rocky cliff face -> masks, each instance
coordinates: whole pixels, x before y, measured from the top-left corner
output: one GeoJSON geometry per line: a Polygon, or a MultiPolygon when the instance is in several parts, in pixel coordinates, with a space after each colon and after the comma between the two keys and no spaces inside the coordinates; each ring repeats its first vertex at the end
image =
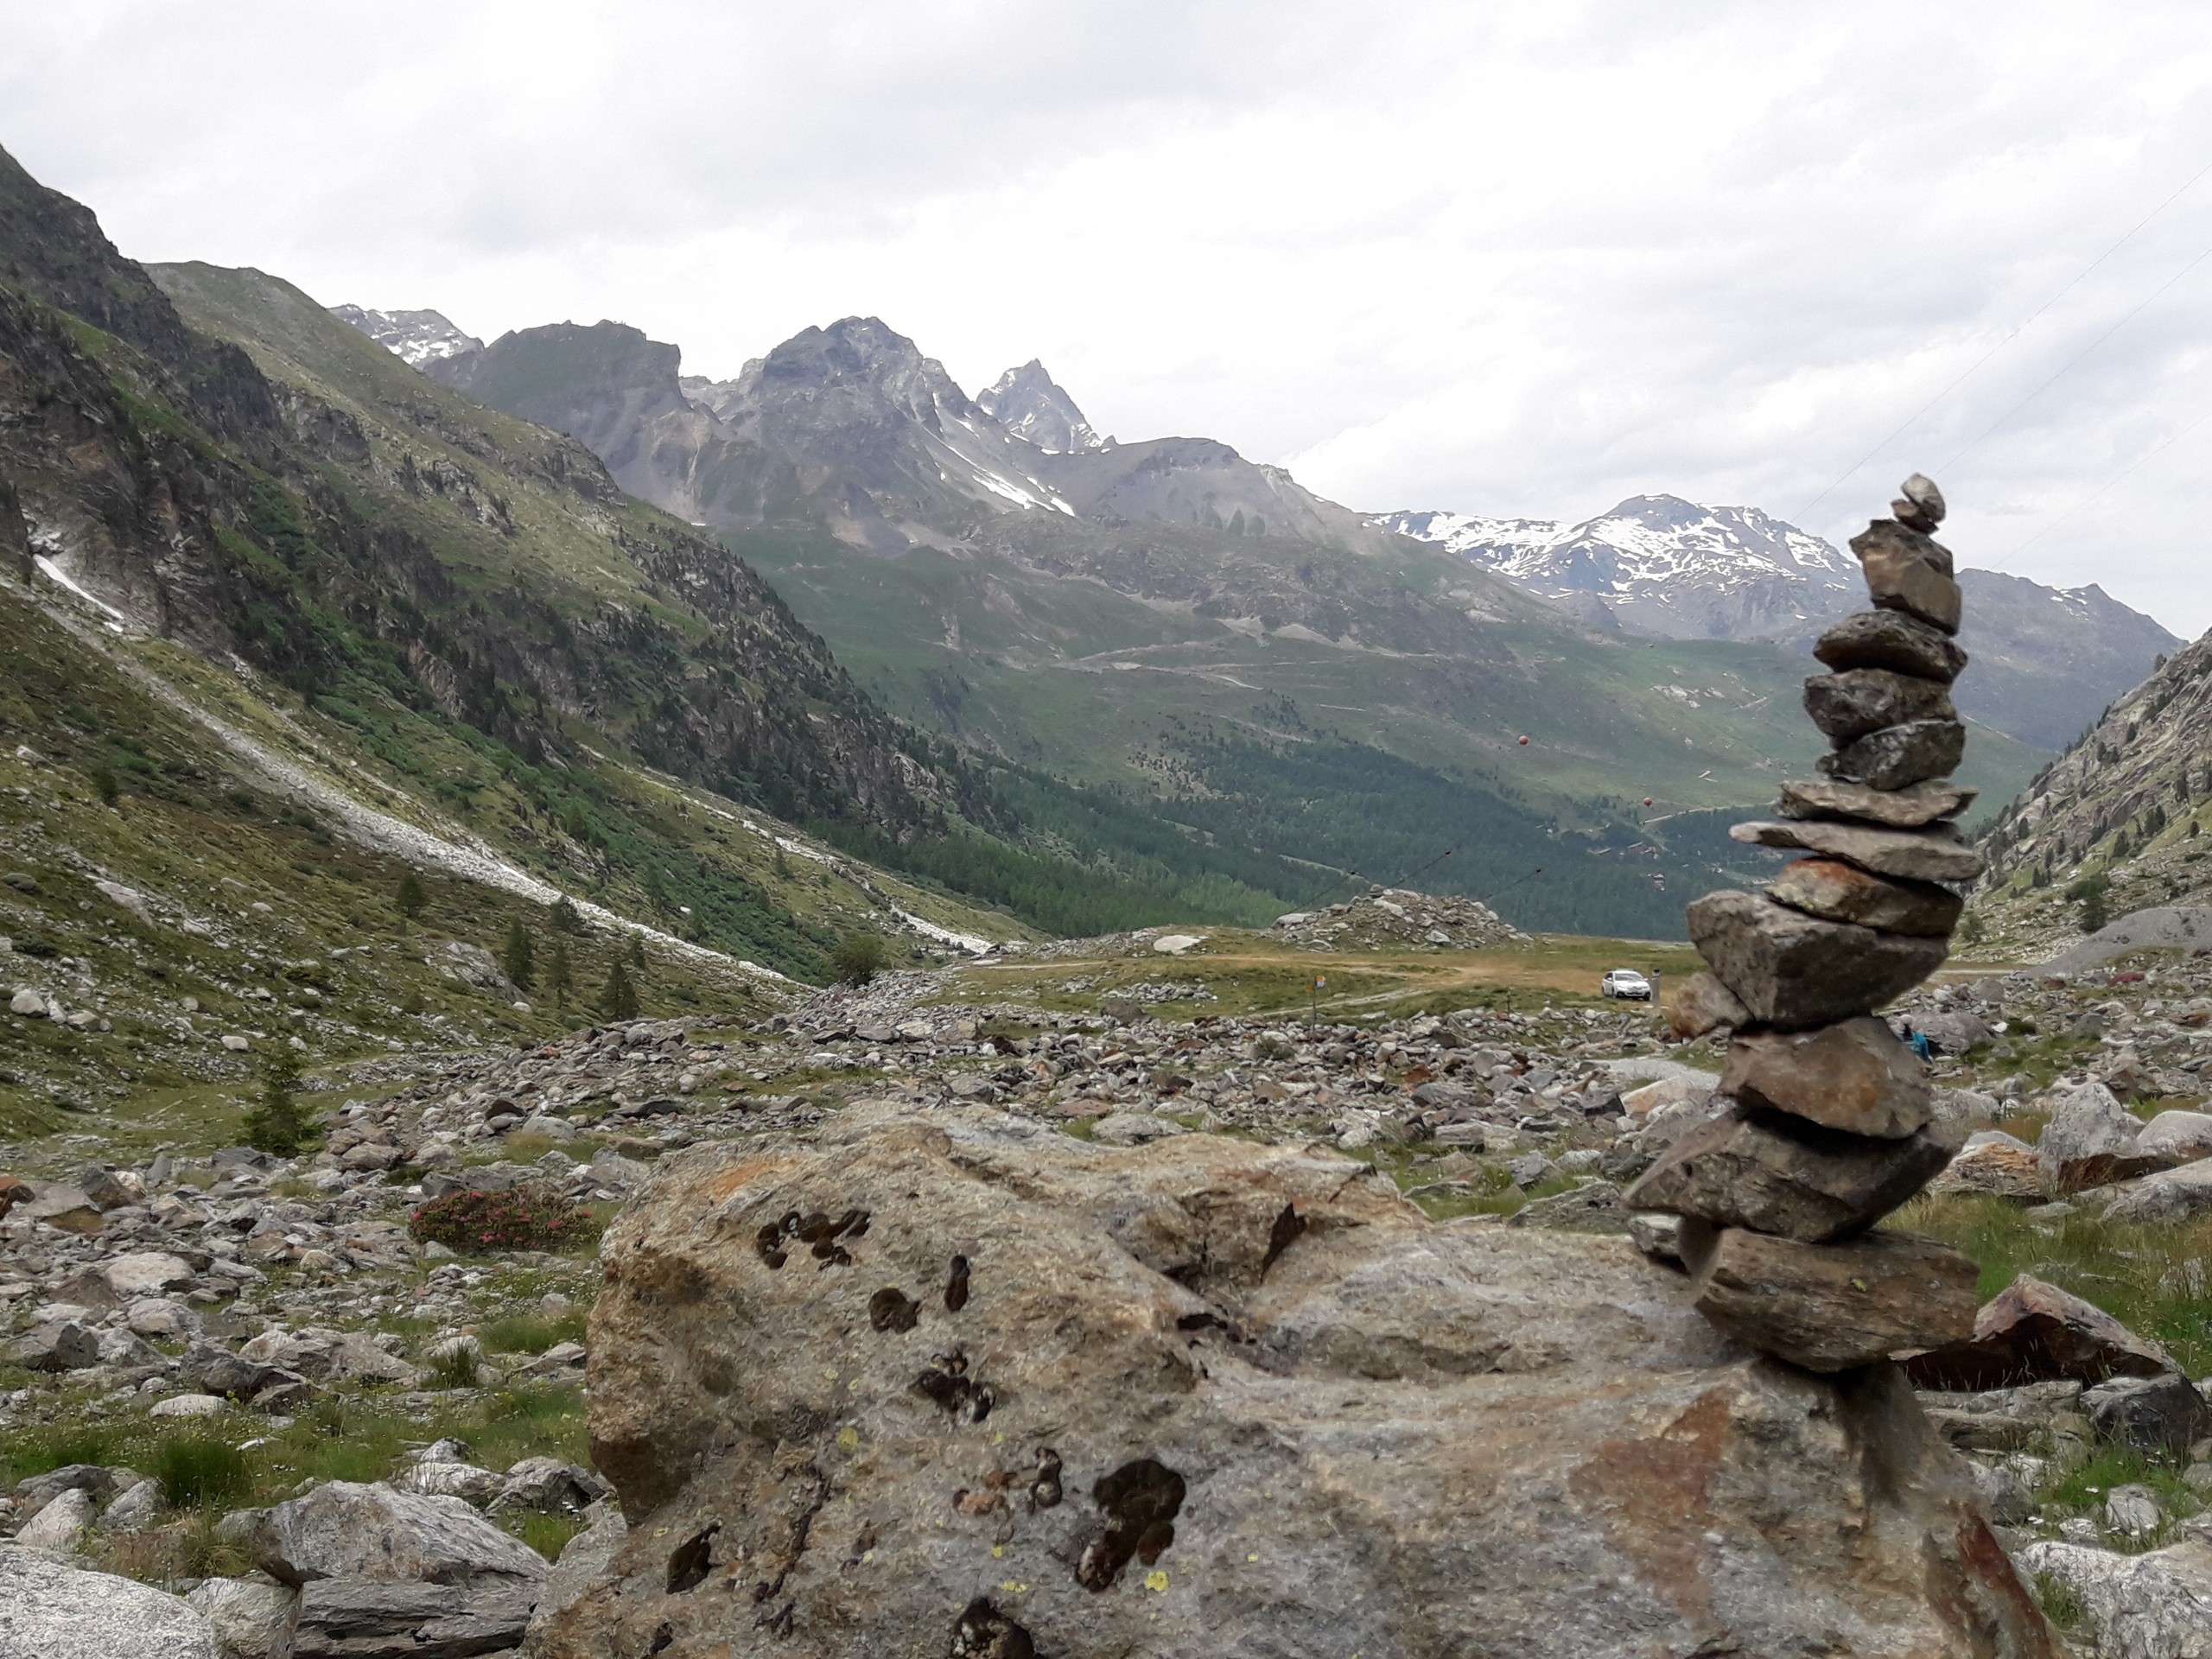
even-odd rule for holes
{"type": "Polygon", "coordinates": [[[856,317],[802,331],[724,382],[679,376],[677,351],[620,324],[563,325],[506,335],[482,352],[424,363],[427,372],[486,403],[577,437],[602,458],[626,490],[698,524],[735,529],[790,520],[825,524],[845,542],[887,554],[988,526],[995,533],[1060,518],[1112,527],[1154,522],[1376,550],[1387,540],[1351,512],[1313,496],[1281,469],[1252,464],[1224,443],[1181,437],[1121,446],[1096,437],[1071,399],[1034,364],[1010,372],[981,399],[970,399],[938,363],[878,319],[856,317]]]}
{"type": "Polygon", "coordinates": [[[0,227],[8,261],[0,289],[0,465],[30,546],[49,569],[128,622],[209,653],[234,652],[307,695],[397,699],[482,730],[519,750],[565,747],[564,720],[595,721],[607,741],[636,744],[657,763],[791,810],[857,809],[887,823],[914,810],[927,774],[897,750],[898,734],[747,567],[660,517],[624,502],[592,455],[429,387],[289,286],[257,273],[167,266],[159,281],[111,248],[87,210],[40,187],[0,155],[0,227]]]}
{"type": "Polygon", "coordinates": [[[977,404],[1009,432],[1049,452],[1062,454],[1103,448],[1108,441],[1096,433],[1069,394],[1055,382],[1039,360],[1033,359],[1028,363],[1005,372],[995,383],[977,395],[977,404]]]}
{"type": "Polygon", "coordinates": [[[632,1529],[605,1574],[543,1635],[542,1655],[707,1654],[768,1637],[792,1655],[1068,1653],[1649,1655],[1656,1652],[2042,1656],[2056,1651],[2040,1615],[1975,1508],[1969,1481],[1887,1365],[1828,1380],[1764,1361],[1724,1340],[1692,1312],[1687,1281],[1611,1238],[1428,1220],[1364,1166],[1327,1153],[1185,1135],[1142,1151],[1113,1151],[1008,1116],[857,1107],[817,1142],[702,1147],[671,1158],[608,1237],[588,1360],[594,1459],[616,1484],[632,1529]]]}
{"type": "MultiPolygon", "coordinates": [[[[2212,635],[2181,651],[2112,708],[2001,812],[1985,840],[1992,867],[1973,907],[1997,945],[2039,956],[2132,911],[2212,897],[2200,837],[2207,804],[2212,803],[2212,635]]],[[[2186,944],[2178,934],[2161,943],[2186,944]]]]}

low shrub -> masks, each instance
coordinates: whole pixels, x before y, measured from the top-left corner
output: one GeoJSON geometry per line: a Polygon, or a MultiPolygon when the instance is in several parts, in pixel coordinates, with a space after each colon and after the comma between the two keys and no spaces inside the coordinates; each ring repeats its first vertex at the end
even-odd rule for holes
{"type": "Polygon", "coordinates": [[[428,1201],[411,1213],[409,1230],[418,1242],[442,1243],[463,1254],[517,1249],[553,1250],[585,1241],[596,1230],[590,1211],[543,1186],[502,1192],[467,1191],[451,1193],[428,1201]]]}

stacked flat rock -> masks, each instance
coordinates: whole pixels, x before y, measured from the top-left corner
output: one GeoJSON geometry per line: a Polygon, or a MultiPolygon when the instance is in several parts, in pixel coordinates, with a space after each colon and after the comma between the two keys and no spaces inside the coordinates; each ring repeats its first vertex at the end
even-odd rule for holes
{"type": "Polygon", "coordinates": [[[1946,509],[1935,484],[1916,474],[1886,518],[1853,540],[1875,606],[1829,628],[1815,648],[1828,671],[1805,681],[1805,709],[1832,744],[1817,779],[1783,785],[1774,820],[1735,825],[1737,840],[1802,852],[1763,892],[1714,892],[1688,906],[1689,933],[1709,969],[1685,986],[1675,1019],[1686,1035],[1728,1027],[1731,1048],[1719,1089],[1726,1110],[1679,1141],[1626,1194],[1629,1209],[1675,1214],[1700,1311],[1730,1336],[1806,1369],[1832,1372],[1970,1338],[1977,1310],[1977,1265],[1947,1245],[1873,1226],[1943,1168],[1955,1148],[1932,1124],[1932,1093],[1920,1060],[1872,1011],[1920,982],[1942,963],[1963,903],[1956,889],[1984,868],[1953,822],[1974,796],[1947,780],[1964,753],[1964,732],[1948,691],[1967,659],[1955,640],[1962,607],[1950,552],[1931,537],[1946,509]]]}

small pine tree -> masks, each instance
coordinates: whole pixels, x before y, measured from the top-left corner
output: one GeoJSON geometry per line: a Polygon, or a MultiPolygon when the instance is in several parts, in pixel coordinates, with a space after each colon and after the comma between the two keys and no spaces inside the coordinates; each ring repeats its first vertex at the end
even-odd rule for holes
{"type": "Polygon", "coordinates": [[[264,1064],[259,1099],[246,1113],[244,1126],[248,1144],[261,1151],[288,1157],[298,1154],[308,1138],[308,1124],[296,1096],[300,1069],[296,1054],[287,1045],[280,1044],[270,1051],[264,1064]]]}
{"type": "Polygon", "coordinates": [[[566,941],[556,937],[549,957],[543,981],[545,991],[553,997],[556,1008],[564,1008],[566,998],[573,988],[573,969],[566,941]]]}
{"type": "Polygon", "coordinates": [[[2094,887],[2082,899],[2080,924],[2084,933],[2095,933],[2107,924],[2108,915],[2105,892],[2101,887],[2094,887]]]}
{"type": "Polygon", "coordinates": [[[613,965],[600,999],[599,1010],[610,1022],[637,1019],[640,1013],[639,1001],[625,963],[618,959],[613,965]]]}
{"type": "Polygon", "coordinates": [[[549,924],[556,932],[579,937],[585,931],[582,917],[571,899],[564,895],[551,908],[549,924]]]}
{"type": "Polygon", "coordinates": [[[647,968],[648,962],[641,935],[633,935],[628,954],[628,960],[631,966],[641,971],[647,968]]]}
{"type": "Polygon", "coordinates": [[[395,906],[404,919],[411,922],[420,915],[427,906],[427,895],[421,881],[415,873],[410,870],[403,876],[395,896],[395,906]]]}
{"type": "Polygon", "coordinates": [[[535,953],[531,936],[520,918],[512,919],[502,951],[501,965],[508,978],[519,988],[526,990],[531,988],[535,976],[535,953]]]}
{"type": "Polygon", "coordinates": [[[775,850],[772,867],[774,874],[779,880],[790,880],[793,873],[783,849],[779,844],[775,850]]]}
{"type": "Polygon", "coordinates": [[[105,765],[95,766],[91,773],[91,779],[99,798],[105,804],[111,807],[117,804],[120,791],[119,781],[112,769],[105,765]]]}

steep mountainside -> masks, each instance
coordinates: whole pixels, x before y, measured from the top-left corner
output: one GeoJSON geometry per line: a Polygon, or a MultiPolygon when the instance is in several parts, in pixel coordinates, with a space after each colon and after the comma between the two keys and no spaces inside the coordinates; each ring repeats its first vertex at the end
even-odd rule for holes
{"type": "MultiPolygon", "coordinates": [[[[835,895],[766,868],[785,864],[763,820],[756,848],[702,820],[764,809],[896,833],[957,808],[964,772],[932,771],[939,750],[875,708],[753,571],[652,510],[623,497],[588,449],[435,387],[291,288],[257,273],[166,267],[158,283],[108,245],[92,216],[2,164],[9,281],[0,284],[0,539],[15,588],[0,618],[23,702],[10,715],[20,768],[57,756],[128,792],[134,772],[181,777],[178,803],[219,817],[226,773],[342,823],[391,820],[364,843],[544,905],[564,890],[703,945],[816,975],[836,935],[867,912],[903,926],[849,880],[835,895]],[[99,703],[94,683],[132,675],[199,731],[200,758],[149,760],[179,746],[99,703]],[[40,647],[41,617],[77,621],[40,647]],[[121,332],[105,330],[62,306],[82,305],[121,332]],[[730,798],[709,810],[699,783],[730,798]]],[[[122,834],[102,859],[118,882],[153,851],[122,834]]],[[[974,932],[973,912],[915,898],[900,907],[974,932]]],[[[24,781],[29,820],[55,794],[50,779],[24,781]]]]}
{"type": "Polygon", "coordinates": [[[1993,951],[2042,955],[2113,918],[2154,905],[2212,902],[2211,843],[2202,834],[2212,810],[2212,635],[2181,651],[2111,708],[2095,727],[2043,771],[1998,817],[1985,839],[1991,868],[1972,908],[1993,951]]]}
{"type": "MultiPolygon", "coordinates": [[[[1801,651],[1830,622],[1855,607],[1859,582],[1855,560],[1830,543],[1751,507],[1707,507],[1669,496],[1639,496],[1580,524],[1409,511],[1376,517],[1376,524],[1437,544],[1594,623],[1609,619],[1628,632],[1659,637],[1770,642],[1801,651]]],[[[2096,587],[2063,591],[1996,572],[1966,568],[1959,574],[1967,598],[1963,639],[1977,669],[1959,688],[1959,706],[1969,717],[2047,751],[2063,747],[2183,642],[2150,619],[2115,601],[2096,587]]]]}

